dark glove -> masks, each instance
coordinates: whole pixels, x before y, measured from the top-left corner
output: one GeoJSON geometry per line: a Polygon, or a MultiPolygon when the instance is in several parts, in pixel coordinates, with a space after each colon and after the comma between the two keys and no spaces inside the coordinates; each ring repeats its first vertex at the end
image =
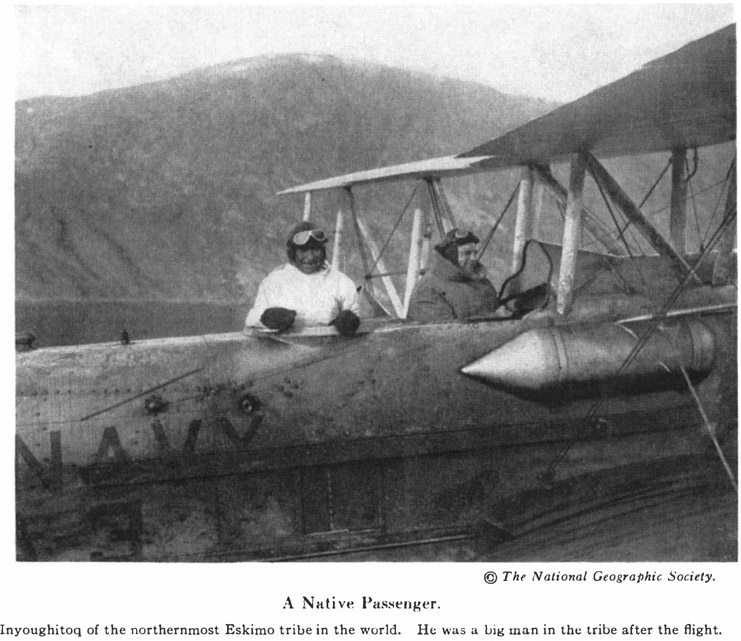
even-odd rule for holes
{"type": "Polygon", "coordinates": [[[342,310],[334,320],[330,322],[330,325],[335,325],[340,335],[345,336],[353,336],[360,324],[360,319],[355,313],[349,310],[342,310]]]}
{"type": "Polygon", "coordinates": [[[264,311],[260,318],[260,322],[268,328],[280,331],[285,331],[293,325],[296,315],[296,311],[280,307],[271,307],[264,311]]]}

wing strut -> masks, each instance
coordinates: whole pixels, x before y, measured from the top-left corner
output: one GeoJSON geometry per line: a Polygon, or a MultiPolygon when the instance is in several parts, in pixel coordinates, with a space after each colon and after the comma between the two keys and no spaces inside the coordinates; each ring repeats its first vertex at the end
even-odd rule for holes
{"type": "Polygon", "coordinates": [[[573,154],[571,162],[567,207],[563,235],[563,245],[557,292],[557,312],[562,315],[566,314],[571,308],[573,301],[573,286],[583,219],[582,211],[583,189],[587,163],[584,154],[573,154]]]}
{"type": "Polygon", "coordinates": [[[440,178],[433,179],[433,184],[438,196],[438,200],[441,205],[447,219],[453,228],[458,226],[450,204],[448,200],[447,195],[440,178]]]}
{"type": "Polygon", "coordinates": [[[433,212],[437,225],[440,238],[449,230],[458,226],[457,225],[453,214],[439,178],[429,178],[423,178],[427,186],[433,212]]]}
{"type": "MultiPolygon", "coordinates": [[[[525,245],[533,236],[534,219],[533,204],[533,191],[534,179],[532,169],[528,166],[523,166],[521,170],[518,197],[511,268],[513,274],[520,270],[523,258],[525,245]]],[[[514,278],[511,284],[511,294],[519,293],[520,289],[519,278],[514,278]]]]}
{"type": "Polygon", "coordinates": [[[686,148],[677,148],[672,151],[671,161],[672,169],[672,186],[670,204],[670,236],[673,247],[680,254],[686,253],[686,235],[687,213],[686,209],[687,193],[687,177],[685,172],[686,162],[686,148]]]}
{"type": "MultiPolygon", "coordinates": [[[[713,272],[712,281],[713,285],[722,285],[730,283],[733,279],[736,266],[736,257],[733,252],[736,236],[736,227],[734,218],[734,223],[729,229],[721,238],[718,244],[718,256],[715,263],[713,272]]],[[[735,159],[731,165],[729,174],[728,189],[725,206],[725,216],[728,216],[730,212],[735,211],[737,206],[736,195],[737,180],[736,175],[736,164],[735,159]]]]}
{"type": "Polygon", "coordinates": [[[414,212],[408,264],[406,278],[402,317],[406,319],[413,290],[419,276],[423,243],[423,234],[422,230],[423,220],[423,213],[421,209],[415,208],[414,212]]]}
{"type": "Polygon", "coordinates": [[[595,181],[604,189],[611,199],[635,225],[657,252],[668,260],[680,281],[690,274],[691,280],[695,283],[701,282],[698,276],[691,272],[691,268],[682,257],[662,236],[623,190],[617,182],[590,152],[583,152],[589,171],[595,181]]]}
{"type": "MultiPolygon", "coordinates": [[[[385,264],[376,244],[370,233],[370,230],[358,215],[357,220],[358,227],[362,236],[370,251],[372,259],[380,272],[380,277],[396,314],[397,318],[402,318],[404,314],[404,307],[389,273],[386,269],[385,264]]],[[[366,272],[366,282],[370,282],[371,274],[366,272]]]]}
{"type": "Polygon", "coordinates": [[[309,221],[311,216],[312,206],[312,191],[306,191],[304,197],[304,206],[302,220],[305,221],[309,221]]]}
{"type": "Polygon", "coordinates": [[[349,207],[357,242],[365,277],[361,294],[365,292],[373,303],[377,303],[390,317],[391,314],[378,300],[373,287],[372,281],[367,277],[370,271],[370,267],[365,250],[362,233],[360,227],[354,195],[350,186],[344,188],[348,197],[349,207]]]}
{"type": "MultiPolygon", "coordinates": [[[[583,225],[587,232],[611,254],[618,255],[626,255],[626,252],[622,245],[614,239],[602,228],[601,224],[597,218],[588,208],[583,207],[584,215],[583,225]]],[[[567,201],[567,191],[555,178],[548,167],[541,165],[534,165],[533,168],[536,179],[549,190],[562,207],[566,205],[567,201]]]]}
{"type": "Polygon", "coordinates": [[[343,265],[342,249],[342,240],[344,233],[344,215],[341,207],[337,212],[335,227],[335,231],[333,247],[332,260],[332,270],[341,270],[343,265]]]}

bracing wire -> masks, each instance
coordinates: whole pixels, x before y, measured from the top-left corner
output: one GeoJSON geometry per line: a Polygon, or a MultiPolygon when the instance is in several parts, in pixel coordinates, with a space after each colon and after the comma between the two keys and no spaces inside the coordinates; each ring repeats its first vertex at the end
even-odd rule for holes
{"type": "MultiPolygon", "coordinates": [[[[638,206],[639,211],[650,197],[654,190],[668,170],[671,165],[671,157],[668,162],[662,171],[659,176],[651,187],[638,206]]],[[[621,231],[618,226],[619,234],[619,238],[622,238],[625,232],[630,226],[632,221],[629,219],[624,227],[621,231]]]]}
{"type": "Polygon", "coordinates": [[[369,278],[373,271],[382,257],[404,216],[421,183],[417,183],[417,184],[409,197],[387,239],[370,269],[367,276],[369,278]]]}
{"type": "Polygon", "coordinates": [[[432,206],[433,213],[439,234],[442,236],[444,233],[444,228],[440,205],[437,192],[434,187],[432,179],[426,177],[425,181],[428,189],[428,193],[432,206]]]}
{"type": "Polygon", "coordinates": [[[481,259],[500,224],[513,201],[520,188],[520,183],[518,182],[511,194],[503,210],[482,244],[482,245],[478,258],[481,259]]]}
{"type": "MultiPolygon", "coordinates": [[[[617,229],[619,229],[619,225],[617,221],[613,210],[603,190],[603,188],[599,181],[594,176],[594,181],[597,185],[601,195],[607,207],[611,217],[617,229]]],[[[648,285],[646,282],[642,272],[634,260],[631,263],[635,268],[641,281],[646,289],[648,289],[648,285]]],[[[620,235],[619,240],[621,240],[626,249],[630,258],[633,259],[634,257],[628,243],[623,234],[624,230],[620,235]]]]}
{"type": "MultiPolygon", "coordinates": [[[[695,195],[698,196],[706,192],[711,190],[720,185],[726,182],[727,178],[724,178],[696,192],[695,195]]],[[[665,206],[650,212],[643,214],[648,218],[656,218],[660,214],[671,208],[669,204],[665,206]]]]}
{"type": "MultiPolygon", "coordinates": [[[[666,301],[659,312],[655,315],[651,324],[634,346],[615,374],[616,378],[622,374],[632,363],[656,330],[671,308],[684,290],[686,286],[694,276],[701,263],[708,255],[736,217],[736,207],[732,207],[726,214],[721,224],[715,231],[708,244],[698,257],[694,264],[666,301]]],[[[573,444],[574,439],[569,439],[556,454],[542,477],[546,480],[552,478],[556,468],[564,459],[573,444]]],[[[591,408],[583,420],[586,424],[592,421],[604,402],[601,398],[591,408]]]]}
{"type": "Polygon", "coordinates": [[[693,163],[694,167],[690,172],[689,167],[689,163],[685,157],[685,164],[687,171],[687,175],[684,181],[688,182],[694,177],[698,170],[699,166],[699,160],[698,149],[696,145],[693,149],[693,163]]]}
{"type": "Polygon", "coordinates": [[[718,212],[724,195],[728,193],[726,189],[730,184],[730,180],[735,169],[736,165],[736,159],[735,155],[731,163],[724,179],[711,186],[713,187],[721,183],[724,185],[719,194],[711,217],[708,223],[708,228],[702,238],[701,247],[704,243],[712,228],[712,225],[718,212]]]}
{"type": "Polygon", "coordinates": [[[373,287],[370,281],[370,275],[372,270],[368,268],[368,258],[366,254],[354,199],[354,195],[350,186],[345,187],[345,188],[350,205],[352,220],[354,229],[358,244],[358,248],[365,274],[366,285],[370,288],[372,294],[373,287]]]}
{"type": "Polygon", "coordinates": [[[689,189],[693,210],[693,215],[698,239],[700,243],[699,248],[701,252],[703,247],[702,234],[700,228],[699,219],[694,191],[693,187],[692,178],[696,173],[698,168],[698,161],[697,148],[694,149],[694,169],[690,172],[689,162],[685,156],[685,166],[687,173],[685,181],[689,189]]]}
{"type": "Polygon", "coordinates": [[[695,402],[709,435],[712,440],[722,464],[736,493],[738,493],[738,486],[732,470],[721,448],[712,426],[705,411],[702,403],[695,389],[685,368],[680,365],[680,370],[695,402]]]}

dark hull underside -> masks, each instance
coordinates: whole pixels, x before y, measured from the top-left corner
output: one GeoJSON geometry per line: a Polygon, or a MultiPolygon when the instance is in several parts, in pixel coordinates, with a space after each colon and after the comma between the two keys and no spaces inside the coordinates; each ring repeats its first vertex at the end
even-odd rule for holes
{"type": "MultiPolygon", "coordinates": [[[[540,475],[566,441],[537,440],[516,444],[487,435],[466,433],[439,451],[429,444],[400,443],[391,438],[340,451],[305,457],[302,465],[287,452],[264,452],[263,456],[217,455],[209,461],[159,460],[133,466],[95,465],[62,473],[84,480],[50,501],[50,488],[25,484],[18,498],[18,560],[146,561],[357,560],[526,560],[559,561],[613,560],[736,561],[736,496],[717,456],[692,422],[663,412],[663,416],[625,417],[625,425],[606,430],[601,437],[576,440],[550,480],[540,475]],[[279,455],[285,455],[284,466],[273,464],[279,455]],[[358,461],[361,449],[373,455],[358,461]]],[[[724,449],[736,452],[735,443],[724,442],[724,449]]]]}

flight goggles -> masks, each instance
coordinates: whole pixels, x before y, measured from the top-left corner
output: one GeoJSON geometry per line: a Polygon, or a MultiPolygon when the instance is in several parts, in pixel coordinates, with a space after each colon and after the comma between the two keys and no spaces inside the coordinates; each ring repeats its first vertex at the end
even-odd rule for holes
{"type": "Polygon", "coordinates": [[[299,247],[307,244],[312,238],[320,243],[325,243],[329,240],[324,230],[316,229],[314,230],[308,230],[299,232],[294,235],[291,242],[295,245],[299,247]]]}
{"type": "Polygon", "coordinates": [[[454,232],[454,241],[458,246],[463,245],[471,243],[478,243],[479,239],[476,235],[469,231],[463,231],[456,229],[454,232]]]}

